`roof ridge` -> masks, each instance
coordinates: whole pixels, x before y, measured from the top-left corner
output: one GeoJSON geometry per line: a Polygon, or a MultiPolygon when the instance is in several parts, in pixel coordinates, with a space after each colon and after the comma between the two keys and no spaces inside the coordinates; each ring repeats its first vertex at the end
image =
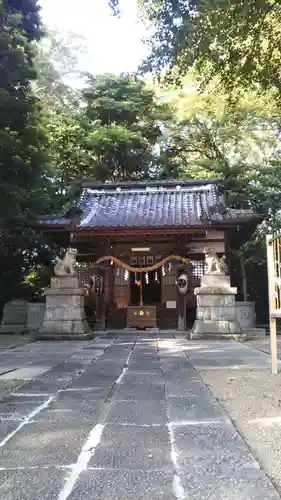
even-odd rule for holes
{"type": "Polygon", "coordinates": [[[105,189],[115,189],[119,187],[125,189],[130,189],[133,187],[139,188],[142,187],[155,187],[159,186],[168,187],[180,185],[180,186],[212,184],[217,184],[221,183],[221,178],[201,178],[199,179],[193,178],[191,179],[181,179],[159,180],[153,180],[131,181],[102,182],[98,181],[87,181],[82,184],[82,188],[93,188],[98,190],[105,189]]]}
{"type": "Polygon", "coordinates": [[[138,194],[163,193],[166,192],[175,193],[179,192],[186,193],[191,193],[202,192],[205,190],[209,190],[213,188],[215,184],[206,183],[206,184],[190,186],[186,185],[182,186],[166,186],[152,187],[144,188],[146,187],[138,188],[134,187],[129,189],[124,189],[117,187],[115,190],[111,189],[102,188],[98,189],[94,189],[90,187],[84,187],[81,195],[86,192],[86,193],[99,195],[111,195],[138,194]]]}

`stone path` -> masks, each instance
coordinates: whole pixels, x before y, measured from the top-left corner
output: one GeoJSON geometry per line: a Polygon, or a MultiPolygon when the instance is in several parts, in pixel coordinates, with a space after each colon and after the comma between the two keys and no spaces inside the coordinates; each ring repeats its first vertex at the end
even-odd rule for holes
{"type": "Polygon", "coordinates": [[[167,333],[156,336],[141,335],[105,336],[88,343],[35,343],[0,352],[1,382],[10,373],[16,373],[22,384],[0,400],[0,500],[208,500],[279,500],[279,496],[224,411],[203,382],[194,367],[205,367],[219,369],[226,364],[239,368],[248,366],[268,369],[270,361],[266,354],[235,342],[189,342],[183,337],[175,338],[167,333]]]}

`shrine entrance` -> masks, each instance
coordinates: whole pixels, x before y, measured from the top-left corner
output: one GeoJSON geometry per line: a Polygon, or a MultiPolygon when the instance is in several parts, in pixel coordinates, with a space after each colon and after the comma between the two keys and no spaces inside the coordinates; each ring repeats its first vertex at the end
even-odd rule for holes
{"type": "Polygon", "coordinates": [[[34,226],[59,246],[67,248],[70,244],[77,249],[77,258],[79,281],[86,295],[87,318],[92,327],[98,330],[108,329],[119,330],[129,327],[176,329],[184,312],[179,313],[180,298],[177,282],[180,267],[188,266],[190,270],[189,290],[185,297],[187,322],[191,327],[197,306],[194,291],[200,284],[200,280],[204,273],[204,248],[209,247],[219,254],[225,254],[225,240],[248,222],[260,221],[261,217],[248,210],[232,209],[225,204],[221,179],[200,179],[170,180],[159,181],[101,182],[88,181],[83,184],[79,199],[73,209],[59,217],[55,214],[48,217],[39,217],[34,226]],[[91,287],[92,277],[102,276],[102,287],[91,287]]]}
{"type": "MultiPolygon", "coordinates": [[[[148,328],[159,328],[163,314],[177,318],[177,267],[183,264],[187,265],[190,260],[182,256],[172,254],[165,257],[156,257],[152,255],[148,256],[151,262],[143,262],[144,266],[137,263],[129,263],[120,259],[113,255],[103,256],[96,261],[96,266],[109,260],[110,264],[111,273],[115,278],[115,288],[114,299],[116,315],[120,316],[124,314],[124,323],[126,327],[143,329],[148,328]]],[[[164,318],[164,325],[167,326],[167,322],[164,318]]]]}
{"type": "Polygon", "coordinates": [[[162,297],[161,296],[161,274],[151,271],[146,273],[130,273],[130,287],[131,305],[137,306],[141,304],[141,293],[142,295],[142,301],[143,305],[154,305],[161,304],[162,297]]]}

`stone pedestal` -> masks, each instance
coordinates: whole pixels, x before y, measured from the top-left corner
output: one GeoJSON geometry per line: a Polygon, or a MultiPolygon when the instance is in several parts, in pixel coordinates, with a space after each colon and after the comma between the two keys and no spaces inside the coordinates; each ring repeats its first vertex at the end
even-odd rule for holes
{"type": "Polygon", "coordinates": [[[45,290],[46,304],[43,324],[36,336],[39,339],[46,339],[71,340],[92,338],[92,331],[85,318],[84,306],[85,294],[85,289],[80,287],[78,276],[63,276],[61,277],[53,277],[51,280],[51,287],[45,290]]]}
{"type": "Polygon", "coordinates": [[[2,323],[0,327],[0,334],[21,334],[27,331],[27,318],[28,302],[24,300],[20,299],[14,299],[9,302],[5,304],[3,311],[3,316],[2,323]]]}
{"type": "Polygon", "coordinates": [[[192,330],[191,339],[200,338],[206,338],[210,333],[212,336],[223,337],[241,335],[242,333],[241,326],[237,320],[235,302],[235,296],[237,293],[237,288],[231,286],[229,276],[216,274],[207,274],[201,278],[201,286],[196,288],[194,292],[197,298],[197,317],[192,330]]]}
{"type": "Polygon", "coordinates": [[[28,332],[35,332],[39,330],[43,323],[45,312],[45,303],[29,303],[28,305],[27,320],[27,326],[28,332]]]}

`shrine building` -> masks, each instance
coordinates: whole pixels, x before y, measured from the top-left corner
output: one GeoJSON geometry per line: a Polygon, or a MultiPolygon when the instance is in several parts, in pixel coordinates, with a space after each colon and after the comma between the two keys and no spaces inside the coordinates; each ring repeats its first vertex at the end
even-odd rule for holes
{"type": "Polygon", "coordinates": [[[219,256],[227,254],[227,243],[229,236],[244,226],[257,220],[257,215],[250,210],[229,208],[226,204],[222,182],[218,179],[194,179],[178,181],[116,182],[85,182],[75,211],[63,217],[47,217],[40,220],[38,226],[40,231],[65,248],[69,246],[77,249],[78,272],[81,284],[87,288],[86,311],[88,322],[95,329],[121,329],[130,327],[170,329],[178,327],[178,293],[177,278],[184,268],[189,276],[188,292],[185,301],[186,325],[191,328],[196,316],[196,298],[193,290],[200,285],[200,279],[204,273],[204,247],[212,248],[219,256]]]}

